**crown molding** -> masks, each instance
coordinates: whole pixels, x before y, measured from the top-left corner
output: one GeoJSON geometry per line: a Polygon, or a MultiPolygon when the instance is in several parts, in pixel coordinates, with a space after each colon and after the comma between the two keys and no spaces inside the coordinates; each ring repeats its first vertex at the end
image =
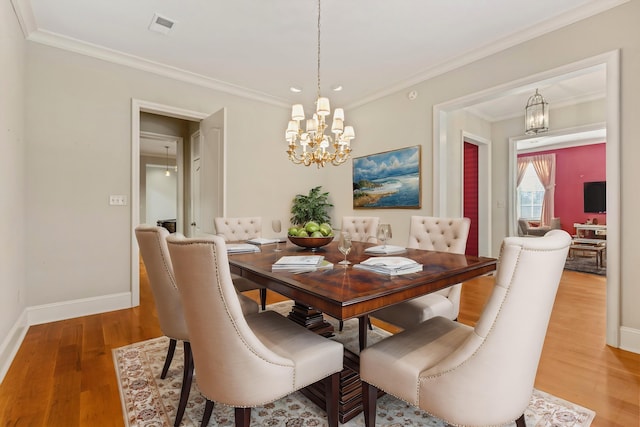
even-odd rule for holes
{"type": "Polygon", "coordinates": [[[559,29],[626,3],[631,0],[602,0],[567,12],[541,24],[536,24],[524,29],[520,33],[511,35],[495,41],[482,47],[467,52],[463,54],[445,61],[435,66],[408,77],[404,80],[377,92],[371,94],[355,102],[345,106],[345,110],[358,107],[378,99],[406,89],[417,84],[446,73],[535,38],[559,29]]]}

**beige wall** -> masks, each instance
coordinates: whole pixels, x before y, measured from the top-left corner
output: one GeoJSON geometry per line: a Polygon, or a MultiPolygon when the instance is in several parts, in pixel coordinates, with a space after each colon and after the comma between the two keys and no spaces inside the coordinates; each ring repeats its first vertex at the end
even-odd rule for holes
{"type": "Polygon", "coordinates": [[[11,2],[0,2],[0,145],[1,149],[0,162],[0,296],[0,373],[0,378],[4,375],[2,363],[5,351],[10,352],[25,323],[19,320],[26,306],[27,290],[25,279],[25,246],[24,231],[25,227],[24,182],[25,145],[24,128],[24,104],[23,97],[25,82],[24,38],[12,9],[11,2]],[[9,333],[14,328],[13,334],[9,333]]]}

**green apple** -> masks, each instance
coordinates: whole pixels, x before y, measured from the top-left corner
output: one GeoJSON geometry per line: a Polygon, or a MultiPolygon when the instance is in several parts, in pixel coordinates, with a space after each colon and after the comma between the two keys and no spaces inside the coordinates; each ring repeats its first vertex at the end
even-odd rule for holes
{"type": "Polygon", "coordinates": [[[298,232],[298,228],[296,227],[290,227],[288,230],[288,235],[293,236],[297,236],[298,232]]]}
{"type": "Polygon", "coordinates": [[[309,235],[306,230],[302,229],[298,231],[297,237],[309,237],[309,235]]]}
{"type": "Polygon", "coordinates": [[[308,233],[312,233],[316,231],[319,231],[320,227],[318,223],[314,221],[310,221],[306,223],[304,228],[307,232],[308,233]]]}
{"type": "Polygon", "coordinates": [[[332,230],[332,229],[331,225],[327,223],[323,223],[322,225],[321,223],[319,230],[322,234],[324,236],[328,236],[331,234],[332,230]]]}
{"type": "Polygon", "coordinates": [[[320,231],[316,231],[311,234],[311,237],[317,238],[322,237],[324,237],[323,233],[320,231]]]}

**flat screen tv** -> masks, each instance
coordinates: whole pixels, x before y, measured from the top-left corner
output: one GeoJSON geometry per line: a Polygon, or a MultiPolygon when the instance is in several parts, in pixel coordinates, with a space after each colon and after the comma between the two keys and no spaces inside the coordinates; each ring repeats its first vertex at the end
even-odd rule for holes
{"type": "Polygon", "coordinates": [[[606,181],[599,181],[597,182],[584,182],[584,213],[606,213],[606,181]]]}

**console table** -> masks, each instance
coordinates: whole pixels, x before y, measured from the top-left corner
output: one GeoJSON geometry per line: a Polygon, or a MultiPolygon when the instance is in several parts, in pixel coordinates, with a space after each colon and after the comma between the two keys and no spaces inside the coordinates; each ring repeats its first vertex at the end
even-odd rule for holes
{"type": "Polygon", "coordinates": [[[606,241],[606,225],[585,224],[573,223],[576,230],[576,235],[573,239],[574,244],[600,244],[606,241]]]}

